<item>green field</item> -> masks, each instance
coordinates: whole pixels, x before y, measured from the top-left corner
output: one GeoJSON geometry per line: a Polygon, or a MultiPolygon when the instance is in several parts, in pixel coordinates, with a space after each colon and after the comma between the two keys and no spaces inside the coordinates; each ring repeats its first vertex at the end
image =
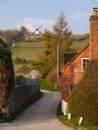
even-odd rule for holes
{"type": "Polygon", "coordinates": [[[78,53],[80,51],[88,44],[88,40],[84,40],[80,42],[73,42],[71,46],[71,48],[75,49],[78,53]]]}
{"type": "MultiPolygon", "coordinates": [[[[15,59],[18,57],[23,59],[23,58],[28,60],[32,60],[36,61],[39,57],[45,50],[45,46],[43,42],[37,42],[39,43],[35,42],[19,42],[15,47],[11,48],[12,52],[12,56],[14,60],[15,59]]],[[[87,45],[88,41],[89,40],[85,40],[81,41],[74,41],[71,46],[71,48],[72,48],[79,52],[79,51],[87,45]]]]}
{"type": "MultiPolygon", "coordinates": [[[[30,60],[34,61],[38,60],[38,58],[42,55],[46,48],[45,47],[44,42],[23,42],[23,41],[18,43],[15,45],[16,46],[11,48],[12,54],[13,61],[14,60],[18,57],[22,59],[30,60]]],[[[83,40],[79,40],[81,41],[77,40],[78,39],[82,37],[83,36],[79,36],[75,35],[74,37],[76,40],[73,40],[73,42],[71,46],[71,48],[77,51],[77,52],[81,51],[81,49],[85,47],[87,45],[88,41],[88,40],[87,38],[83,40]]],[[[23,64],[14,64],[15,73],[23,64]]]]}
{"type": "Polygon", "coordinates": [[[37,60],[41,54],[42,54],[45,49],[45,47],[42,42],[38,43],[28,42],[21,42],[17,43],[17,45],[15,47],[11,48],[12,52],[12,58],[15,59],[18,57],[24,59],[22,58],[29,60],[37,60]]]}

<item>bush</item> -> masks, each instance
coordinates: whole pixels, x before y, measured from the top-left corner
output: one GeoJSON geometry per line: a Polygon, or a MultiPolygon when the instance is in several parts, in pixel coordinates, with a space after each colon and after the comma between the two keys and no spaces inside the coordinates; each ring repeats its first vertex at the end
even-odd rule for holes
{"type": "Polygon", "coordinates": [[[22,75],[29,74],[31,70],[30,69],[28,66],[24,65],[22,67],[18,69],[16,73],[22,75]]]}
{"type": "Polygon", "coordinates": [[[69,111],[73,116],[78,117],[83,117],[85,122],[92,124],[98,124],[98,61],[91,61],[88,66],[86,70],[82,79],[81,80],[72,91],[69,97],[68,104],[69,104],[68,108],[69,106],[69,111]]]}
{"type": "Polygon", "coordinates": [[[10,50],[9,49],[4,47],[1,42],[0,44],[0,70],[1,74],[4,73],[5,73],[5,76],[7,73],[7,83],[6,81],[7,86],[7,90],[10,91],[11,91],[14,86],[14,72],[13,68],[12,59],[11,55],[12,55],[10,50]]]}
{"type": "Polygon", "coordinates": [[[51,83],[44,79],[42,79],[40,80],[41,88],[42,89],[52,91],[59,91],[60,89],[60,87],[52,83],[51,83]]]}
{"type": "Polygon", "coordinates": [[[29,64],[33,61],[29,60],[26,60],[28,59],[16,57],[16,60],[15,58],[13,62],[16,64],[29,64]]]}
{"type": "Polygon", "coordinates": [[[51,71],[50,71],[46,78],[49,82],[56,84],[57,80],[57,72],[56,71],[58,70],[55,69],[51,71]]]}
{"type": "Polygon", "coordinates": [[[5,107],[5,103],[8,98],[11,91],[14,86],[14,73],[13,66],[12,62],[11,51],[7,48],[6,43],[4,43],[1,39],[0,42],[0,101],[1,99],[0,104],[0,111],[2,107],[5,107]]]}

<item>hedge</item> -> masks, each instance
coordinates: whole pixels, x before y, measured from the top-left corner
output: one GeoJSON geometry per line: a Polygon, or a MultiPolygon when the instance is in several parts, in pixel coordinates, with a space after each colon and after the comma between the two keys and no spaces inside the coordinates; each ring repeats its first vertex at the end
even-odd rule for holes
{"type": "Polygon", "coordinates": [[[86,122],[90,124],[94,124],[97,125],[98,123],[98,61],[91,61],[86,69],[86,70],[82,79],[81,80],[75,87],[72,91],[69,97],[68,103],[69,105],[68,104],[69,112],[75,117],[83,117],[85,123],[86,122]]]}

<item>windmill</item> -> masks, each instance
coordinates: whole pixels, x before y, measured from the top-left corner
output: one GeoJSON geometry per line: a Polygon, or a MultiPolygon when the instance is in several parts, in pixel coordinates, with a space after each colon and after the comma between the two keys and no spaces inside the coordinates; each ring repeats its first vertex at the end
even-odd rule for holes
{"type": "Polygon", "coordinates": [[[35,28],[34,35],[40,35],[41,33],[41,31],[39,29],[41,28],[41,24],[38,28],[33,27],[35,28]]]}

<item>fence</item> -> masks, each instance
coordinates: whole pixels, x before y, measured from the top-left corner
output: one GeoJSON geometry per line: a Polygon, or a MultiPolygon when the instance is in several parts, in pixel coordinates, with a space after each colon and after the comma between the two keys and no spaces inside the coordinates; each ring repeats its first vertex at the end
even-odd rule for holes
{"type": "Polygon", "coordinates": [[[15,86],[12,91],[10,96],[6,103],[6,108],[8,108],[8,114],[11,113],[12,113],[16,110],[22,106],[22,104],[23,104],[31,97],[36,93],[39,91],[40,91],[40,86],[38,81],[33,79],[24,79],[24,83],[22,80],[22,84],[18,85],[15,85],[15,86]]]}

